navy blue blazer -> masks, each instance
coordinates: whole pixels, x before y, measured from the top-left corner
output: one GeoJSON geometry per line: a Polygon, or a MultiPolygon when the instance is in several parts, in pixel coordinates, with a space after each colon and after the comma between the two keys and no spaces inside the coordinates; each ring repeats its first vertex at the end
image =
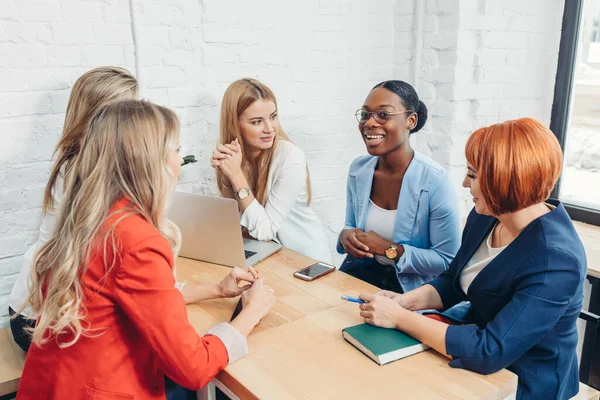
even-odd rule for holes
{"type": "Polygon", "coordinates": [[[470,214],[465,227],[460,248],[448,270],[430,283],[440,294],[444,307],[448,308],[464,300],[471,301],[471,308],[467,317],[474,325],[449,325],[446,336],[446,352],[454,358],[449,365],[474,371],[483,374],[489,374],[506,368],[518,375],[517,399],[568,399],[578,393],[579,382],[576,349],[578,339],[576,322],[582,306],[584,281],[587,267],[584,248],[564,207],[557,201],[549,201],[555,209],[530,223],[519,236],[476,276],[465,295],[461,288],[459,278],[462,270],[497,222],[495,218],[477,214],[474,210],[470,214]]]}

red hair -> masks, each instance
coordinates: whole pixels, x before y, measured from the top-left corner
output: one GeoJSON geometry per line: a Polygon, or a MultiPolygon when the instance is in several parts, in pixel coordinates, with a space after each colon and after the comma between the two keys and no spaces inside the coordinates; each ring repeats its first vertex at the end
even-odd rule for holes
{"type": "Polygon", "coordinates": [[[535,119],[523,118],[516,120],[503,122],[476,130],[468,140],[465,151],[466,159],[476,170],[484,199],[493,215],[515,212],[546,200],[549,196],[561,172],[563,163],[562,151],[558,141],[552,132],[535,119]]]}

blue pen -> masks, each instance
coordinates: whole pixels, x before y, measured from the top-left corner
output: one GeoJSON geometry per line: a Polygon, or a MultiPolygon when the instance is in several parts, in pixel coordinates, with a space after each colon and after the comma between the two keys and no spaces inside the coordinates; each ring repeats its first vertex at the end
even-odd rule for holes
{"type": "Polygon", "coordinates": [[[354,297],[344,295],[340,297],[342,298],[340,299],[345,300],[351,302],[363,304],[366,302],[362,300],[354,297]]]}

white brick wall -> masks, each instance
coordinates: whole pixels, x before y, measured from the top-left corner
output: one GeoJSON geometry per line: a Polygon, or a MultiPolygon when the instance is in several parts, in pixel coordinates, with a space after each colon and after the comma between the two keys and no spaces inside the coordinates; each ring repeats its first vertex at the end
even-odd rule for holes
{"type": "Polygon", "coordinates": [[[219,0],[135,0],[133,25],[128,0],[54,1],[3,0],[0,9],[0,216],[0,317],[6,313],[6,299],[21,263],[21,255],[36,238],[43,189],[47,179],[53,147],[60,135],[69,89],[76,78],[85,71],[98,65],[117,64],[138,72],[144,98],[172,107],[181,118],[184,154],[195,154],[200,162],[184,168],[181,187],[198,193],[215,193],[214,174],[207,161],[217,136],[220,99],[229,82],[242,77],[256,77],[272,87],[279,99],[282,125],[292,138],[306,153],[312,176],[315,210],[325,225],[332,246],[344,219],[346,170],[354,157],[365,152],[353,115],[374,83],[393,78],[412,82],[416,65],[419,93],[430,109],[430,119],[424,130],[413,137],[414,146],[450,169],[458,186],[464,170],[463,146],[469,133],[478,126],[527,114],[549,122],[563,4],[564,0],[531,1],[501,0],[428,0],[423,7],[421,49],[416,49],[414,0],[328,0],[235,2],[219,0]]]}

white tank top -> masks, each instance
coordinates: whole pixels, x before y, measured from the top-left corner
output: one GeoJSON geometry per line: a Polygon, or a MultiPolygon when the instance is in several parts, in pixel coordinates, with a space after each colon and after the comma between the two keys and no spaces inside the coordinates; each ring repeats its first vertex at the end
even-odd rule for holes
{"type": "MultiPolygon", "coordinates": [[[[369,200],[367,215],[364,230],[366,232],[373,231],[383,238],[388,240],[393,241],[393,237],[396,218],[397,210],[387,210],[377,206],[370,198],[369,200]]],[[[375,260],[379,263],[385,265],[395,265],[395,261],[384,256],[375,255],[375,260]]]]}

